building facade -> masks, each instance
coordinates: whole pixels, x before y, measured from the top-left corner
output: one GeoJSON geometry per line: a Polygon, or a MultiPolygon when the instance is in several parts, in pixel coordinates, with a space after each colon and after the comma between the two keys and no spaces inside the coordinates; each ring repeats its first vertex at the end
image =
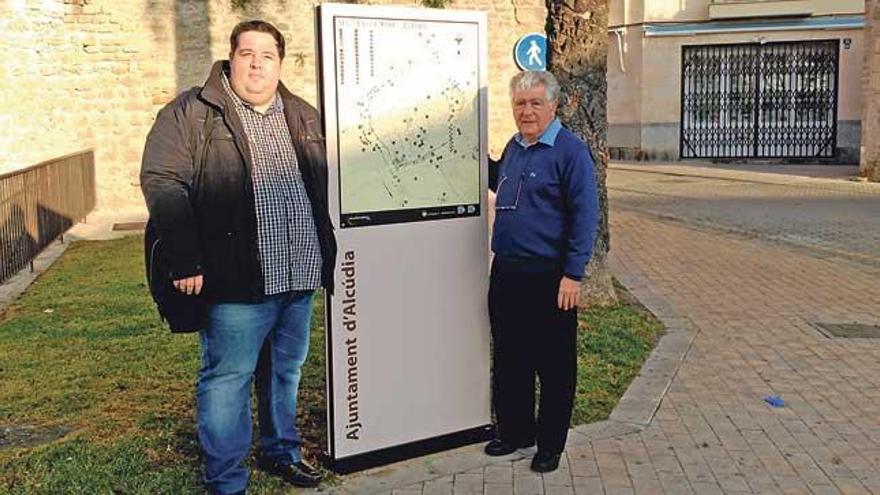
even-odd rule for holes
{"type": "Polygon", "coordinates": [[[864,53],[865,4],[863,0],[610,0],[608,72],[608,144],[613,158],[656,160],[698,159],[732,161],[755,160],[827,163],[858,163],[860,155],[864,53]]]}
{"type": "MultiPolygon", "coordinates": [[[[145,138],[159,109],[184,90],[203,83],[214,60],[228,57],[230,30],[241,20],[259,18],[275,23],[287,38],[287,55],[281,77],[290,89],[315,104],[317,83],[313,7],[321,1],[250,0],[245,8],[235,8],[233,0],[0,0],[0,29],[4,34],[6,56],[0,74],[0,128],[0,173],[21,169],[49,159],[90,148],[95,150],[98,209],[143,211],[144,206],[137,179],[145,138]]],[[[489,126],[490,152],[497,157],[515,127],[511,117],[507,85],[517,70],[511,53],[516,40],[525,33],[544,30],[547,13],[544,0],[452,0],[446,3],[449,9],[481,10],[488,14],[489,126]]],[[[420,0],[371,0],[363,3],[421,7],[420,0]]]]}

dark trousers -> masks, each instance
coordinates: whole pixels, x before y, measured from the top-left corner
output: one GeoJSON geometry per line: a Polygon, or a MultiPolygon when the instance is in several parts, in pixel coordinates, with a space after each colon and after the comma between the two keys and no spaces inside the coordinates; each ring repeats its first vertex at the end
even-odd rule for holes
{"type": "Polygon", "coordinates": [[[576,309],[565,311],[559,309],[557,303],[558,286],[562,275],[559,271],[529,273],[507,267],[497,261],[493,263],[489,294],[489,311],[493,342],[493,404],[496,417],[496,437],[516,444],[530,443],[533,439],[537,441],[539,451],[553,454],[562,452],[565,445],[573,404],[576,381],[576,346],[577,314],[576,309]],[[535,376],[540,380],[540,400],[537,421],[535,417],[535,376]]]}

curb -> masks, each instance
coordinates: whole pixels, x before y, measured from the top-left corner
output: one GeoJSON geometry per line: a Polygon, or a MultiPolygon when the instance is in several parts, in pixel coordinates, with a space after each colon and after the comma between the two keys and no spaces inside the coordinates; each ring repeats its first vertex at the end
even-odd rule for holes
{"type": "Polygon", "coordinates": [[[609,163],[608,170],[613,170],[682,177],[688,177],[758,184],[779,185],[802,185],[806,183],[818,185],[831,185],[839,187],[849,187],[860,191],[876,189],[880,191],[880,183],[852,180],[852,177],[829,178],[825,177],[816,177],[749,170],[718,169],[704,166],[683,164],[679,163],[671,164],[637,165],[629,163],[609,163]]]}
{"type": "Polygon", "coordinates": [[[113,231],[112,226],[119,221],[139,220],[143,218],[143,212],[96,212],[89,213],[87,220],[75,224],[60,236],[58,240],[54,241],[44,248],[33,260],[32,267],[27,266],[5,281],[0,284],[0,314],[10,304],[23,294],[34,281],[43,273],[64,253],[71,242],[85,240],[109,240],[138,234],[138,231],[113,231]]]}
{"type": "Polygon", "coordinates": [[[68,241],[63,243],[63,239],[54,241],[42,250],[40,254],[32,260],[32,268],[27,266],[8,279],[0,285],[0,314],[2,316],[3,310],[20,297],[40,275],[50,268],[55,261],[64,253],[69,245],[68,241]]]}

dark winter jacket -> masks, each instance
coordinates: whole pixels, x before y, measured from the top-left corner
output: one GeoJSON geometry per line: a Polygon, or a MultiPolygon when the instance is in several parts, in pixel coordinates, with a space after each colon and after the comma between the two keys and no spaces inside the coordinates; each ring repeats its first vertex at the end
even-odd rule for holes
{"type": "MultiPolygon", "coordinates": [[[[171,267],[170,278],[178,279],[200,274],[204,276],[204,292],[211,302],[258,302],[263,298],[264,285],[259,257],[256,210],[252,177],[252,158],[242,124],[228,95],[222,85],[221,71],[228,70],[228,61],[216,62],[204,87],[191,89],[183,93],[161,110],[147,138],[143,159],[140,179],[150,216],[148,229],[154,229],[161,240],[165,256],[171,267]],[[194,177],[194,161],[203,143],[207,143],[205,165],[199,178],[194,177]],[[202,137],[209,105],[214,109],[214,124],[208,142],[202,137]],[[197,194],[193,196],[193,183],[199,183],[197,194]]],[[[278,91],[284,103],[284,111],[307,193],[310,200],[323,258],[322,280],[325,288],[332,292],[336,247],[327,204],[327,172],[324,142],[319,115],[314,108],[279,84],[278,91]]]]}

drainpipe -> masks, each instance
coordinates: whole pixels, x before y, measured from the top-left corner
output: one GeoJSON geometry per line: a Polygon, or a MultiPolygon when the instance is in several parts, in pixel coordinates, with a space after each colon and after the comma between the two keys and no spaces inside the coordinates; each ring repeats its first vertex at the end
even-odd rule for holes
{"type": "Polygon", "coordinates": [[[616,36],[618,48],[619,62],[620,69],[622,73],[625,73],[626,71],[624,60],[623,49],[623,36],[625,33],[625,27],[618,27],[616,28],[612,28],[611,30],[616,36]]]}

